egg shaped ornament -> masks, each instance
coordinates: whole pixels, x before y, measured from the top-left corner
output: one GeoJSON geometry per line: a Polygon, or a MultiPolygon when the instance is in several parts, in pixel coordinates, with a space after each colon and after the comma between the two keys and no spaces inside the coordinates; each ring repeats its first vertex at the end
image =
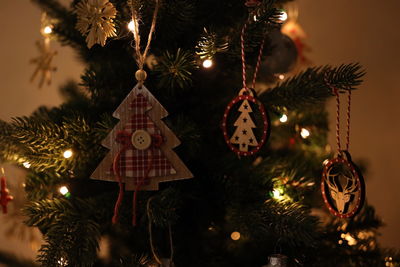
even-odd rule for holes
{"type": "Polygon", "coordinates": [[[298,53],[296,45],[290,37],[282,33],[281,33],[280,29],[274,29],[269,36],[269,38],[266,42],[266,46],[264,49],[264,53],[266,56],[265,60],[262,61],[260,66],[259,77],[261,80],[274,74],[280,74],[290,72],[296,65],[298,57],[298,53]]]}
{"type": "Polygon", "coordinates": [[[223,119],[222,126],[225,140],[229,148],[234,152],[240,156],[248,156],[256,154],[262,147],[268,139],[270,132],[270,122],[269,117],[262,103],[256,99],[254,90],[243,88],[239,93],[239,95],[230,102],[226,108],[223,119]]]}
{"type": "Polygon", "coordinates": [[[362,208],[365,198],[365,185],[364,180],[357,166],[352,162],[350,154],[346,151],[343,151],[335,158],[325,161],[322,175],[321,188],[322,194],[325,204],[333,215],[342,218],[350,218],[356,215],[362,208]]]}

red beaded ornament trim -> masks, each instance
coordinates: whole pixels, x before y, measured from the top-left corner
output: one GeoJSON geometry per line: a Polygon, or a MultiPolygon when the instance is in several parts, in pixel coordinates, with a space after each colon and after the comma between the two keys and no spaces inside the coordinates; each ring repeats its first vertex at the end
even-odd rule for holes
{"type": "MultiPolygon", "coordinates": [[[[262,103],[261,103],[254,97],[250,95],[243,94],[238,96],[230,102],[226,108],[223,118],[222,128],[223,128],[224,139],[231,150],[237,154],[242,156],[246,156],[253,155],[259,151],[266,141],[269,133],[269,126],[267,114],[264,107],[262,103]],[[262,138],[257,146],[253,149],[249,151],[241,151],[234,145],[230,142],[230,138],[227,131],[227,119],[230,112],[233,106],[239,102],[245,100],[252,102],[259,107],[258,108],[263,120],[263,131],[262,138]]],[[[246,89],[241,89],[244,90],[246,89]]]]}
{"type": "MultiPolygon", "coordinates": [[[[245,42],[245,34],[248,26],[249,20],[243,26],[241,33],[241,49],[242,71],[242,81],[243,85],[241,90],[238,96],[231,101],[226,108],[223,119],[222,126],[224,137],[227,144],[232,151],[241,156],[247,156],[252,155],[258,152],[265,143],[268,137],[269,133],[269,120],[263,104],[256,99],[253,94],[252,90],[247,86],[246,77],[246,65],[245,42]],[[231,143],[230,138],[227,131],[227,119],[230,112],[233,106],[239,102],[245,100],[249,101],[257,106],[263,120],[263,130],[262,137],[257,146],[249,151],[242,151],[236,147],[231,143]]],[[[261,42],[252,81],[252,88],[255,88],[257,75],[260,67],[263,51],[265,43],[265,38],[261,42]]],[[[250,5],[259,4],[259,1],[255,0],[251,1],[247,1],[245,5],[250,5]]],[[[250,17],[251,19],[255,13],[250,13],[250,17]]]]}
{"type": "Polygon", "coordinates": [[[321,189],[324,201],[330,212],[334,215],[341,218],[349,218],[355,216],[359,211],[363,204],[365,191],[364,186],[364,182],[362,177],[352,162],[340,157],[338,157],[327,161],[324,167],[322,176],[323,176],[321,183],[321,189]],[[346,213],[342,213],[338,212],[337,208],[331,203],[332,201],[328,195],[330,193],[326,191],[326,180],[328,179],[327,174],[328,176],[330,168],[335,164],[342,164],[349,168],[352,174],[356,181],[358,188],[357,192],[358,192],[356,203],[354,207],[346,213]]]}

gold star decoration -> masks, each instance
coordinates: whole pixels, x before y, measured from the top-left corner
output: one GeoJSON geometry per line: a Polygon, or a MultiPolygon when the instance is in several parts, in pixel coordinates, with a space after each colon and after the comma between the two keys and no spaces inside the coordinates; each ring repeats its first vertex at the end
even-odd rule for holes
{"type": "Polygon", "coordinates": [[[53,57],[57,54],[57,51],[52,51],[50,47],[50,40],[47,38],[36,42],[37,49],[39,50],[39,56],[30,60],[30,64],[35,64],[36,66],[35,70],[31,77],[30,81],[33,82],[37,76],[40,76],[39,88],[41,88],[45,82],[47,85],[51,85],[51,73],[56,71],[56,67],[52,66],[52,61],[53,57]]]}
{"type": "Polygon", "coordinates": [[[82,0],[76,7],[77,20],[76,29],[80,31],[83,35],[87,35],[86,42],[89,49],[95,44],[99,44],[104,47],[107,38],[116,36],[116,32],[115,25],[113,20],[116,16],[116,8],[107,0],[82,0]]]}

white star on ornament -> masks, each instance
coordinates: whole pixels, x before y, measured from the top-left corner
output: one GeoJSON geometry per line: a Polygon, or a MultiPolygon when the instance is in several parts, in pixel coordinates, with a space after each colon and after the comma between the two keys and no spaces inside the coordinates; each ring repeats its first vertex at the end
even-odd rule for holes
{"type": "Polygon", "coordinates": [[[116,32],[115,25],[113,20],[116,16],[116,8],[107,0],[83,0],[76,5],[77,21],[76,27],[83,35],[87,35],[86,40],[88,48],[90,48],[95,44],[99,44],[104,47],[107,38],[116,36],[116,32]]]}

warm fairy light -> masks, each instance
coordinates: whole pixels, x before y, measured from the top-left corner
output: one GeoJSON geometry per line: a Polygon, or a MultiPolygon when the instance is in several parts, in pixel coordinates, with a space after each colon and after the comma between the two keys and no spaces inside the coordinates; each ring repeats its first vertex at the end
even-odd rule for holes
{"type": "Polygon", "coordinates": [[[28,162],[24,162],[23,165],[25,168],[29,169],[31,166],[32,165],[28,162]]]}
{"type": "Polygon", "coordinates": [[[65,151],[64,152],[63,154],[64,158],[68,159],[68,158],[72,157],[73,153],[71,149],[69,149],[65,151]]]}
{"type": "Polygon", "coordinates": [[[288,118],[286,114],[283,114],[279,120],[281,120],[279,121],[283,123],[287,122],[288,118]]]}
{"type": "Polygon", "coordinates": [[[67,195],[69,193],[69,189],[65,186],[61,186],[59,189],[59,192],[63,195],[67,195]]]}
{"type": "Polygon", "coordinates": [[[67,260],[62,257],[57,261],[59,267],[60,266],[67,266],[68,264],[67,260]]]}
{"type": "Polygon", "coordinates": [[[272,192],[272,195],[274,199],[278,200],[282,200],[284,198],[282,190],[277,188],[274,188],[272,192]]]}
{"type": "Polygon", "coordinates": [[[339,240],[338,243],[338,244],[342,245],[340,244],[343,244],[343,240],[339,240]]]}
{"type": "Polygon", "coordinates": [[[204,60],[202,64],[204,68],[209,68],[213,65],[213,61],[211,59],[208,59],[204,60]]]}
{"type": "Polygon", "coordinates": [[[341,238],[347,241],[348,243],[348,245],[352,246],[357,244],[357,240],[349,233],[345,233],[347,234],[342,233],[341,236],[341,238]]]}
{"type": "Polygon", "coordinates": [[[231,239],[235,241],[239,240],[241,236],[239,232],[235,231],[236,232],[232,232],[231,235],[231,239]]]}
{"type": "Polygon", "coordinates": [[[281,74],[277,77],[281,80],[282,80],[286,77],[282,74],[281,74]]]}
{"type": "Polygon", "coordinates": [[[52,27],[50,26],[46,26],[45,28],[44,26],[43,33],[46,34],[51,34],[52,32],[52,27]]]}
{"type": "Polygon", "coordinates": [[[128,23],[128,26],[127,26],[130,31],[133,32],[135,31],[135,22],[136,21],[132,20],[128,23]]]}
{"type": "Polygon", "coordinates": [[[393,263],[393,258],[389,256],[384,258],[385,262],[385,266],[392,267],[396,266],[394,262],[393,263]]]}
{"type": "Polygon", "coordinates": [[[281,14],[279,16],[279,20],[283,22],[287,20],[288,18],[288,16],[286,12],[287,11],[281,10],[281,14]]]}
{"type": "Polygon", "coordinates": [[[310,135],[309,129],[308,131],[306,128],[302,128],[300,133],[303,139],[305,139],[309,137],[310,135]]]}

